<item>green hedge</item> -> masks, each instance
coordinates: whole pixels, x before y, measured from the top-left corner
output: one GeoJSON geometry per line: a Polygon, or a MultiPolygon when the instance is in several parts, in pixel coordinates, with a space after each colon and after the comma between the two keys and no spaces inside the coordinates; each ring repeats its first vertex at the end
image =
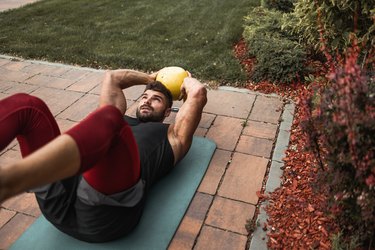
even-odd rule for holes
{"type": "Polygon", "coordinates": [[[294,3],[297,1],[293,0],[262,0],[261,5],[266,8],[269,9],[273,9],[287,13],[292,12],[294,9],[294,3]]]}
{"type": "Polygon", "coordinates": [[[305,65],[306,59],[306,54],[303,47],[298,42],[298,38],[293,36],[285,30],[282,30],[283,20],[289,17],[279,11],[266,9],[261,6],[252,10],[245,18],[245,24],[243,36],[247,44],[250,56],[255,56],[257,61],[255,66],[251,75],[251,79],[256,82],[267,80],[277,83],[291,83],[304,78],[308,70],[305,65]]]}
{"type": "Polygon", "coordinates": [[[350,0],[301,0],[296,2],[293,15],[299,20],[294,26],[294,31],[300,33],[301,41],[314,48],[317,52],[323,47],[320,40],[321,36],[325,41],[325,46],[332,51],[342,51],[346,48],[351,45],[352,41],[351,36],[357,37],[358,41],[363,44],[366,51],[375,46],[375,1],[363,0],[358,0],[354,1],[350,0]]]}

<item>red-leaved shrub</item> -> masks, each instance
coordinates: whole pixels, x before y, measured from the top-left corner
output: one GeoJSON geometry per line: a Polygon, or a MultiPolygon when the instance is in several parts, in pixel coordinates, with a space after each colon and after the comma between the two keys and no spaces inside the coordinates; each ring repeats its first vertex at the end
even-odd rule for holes
{"type": "MultiPolygon", "coordinates": [[[[367,247],[372,245],[375,238],[375,87],[373,73],[360,66],[359,59],[360,51],[356,45],[346,51],[346,55],[343,60],[336,60],[335,65],[331,65],[331,72],[327,75],[325,87],[312,91],[304,101],[304,106],[308,115],[304,123],[304,129],[310,140],[309,145],[319,159],[321,166],[321,187],[329,185],[329,203],[327,207],[341,228],[345,240],[357,237],[360,244],[367,247]]],[[[366,68],[373,69],[373,62],[366,68]]]]}

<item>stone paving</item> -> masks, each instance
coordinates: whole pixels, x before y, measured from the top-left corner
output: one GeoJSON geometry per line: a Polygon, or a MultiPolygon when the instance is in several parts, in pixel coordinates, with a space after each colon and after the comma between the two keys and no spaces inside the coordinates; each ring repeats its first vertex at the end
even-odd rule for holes
{"type": "MultiPolygon", "coordinates": [[[[258,219],[262,222],[268,218],[263,209],[266,204],[259,204],[256,192],[262,189],[269,193],[280,184],[280,180],[283,155],[289,141],[290,128],[293,117],[294,104],[285,104],[279,96],[262,94],[241,89],[221,86],[218,90],[208,90],[208,102],[195,135],[206,137],[216,142],[217,148],[205,175],[178,229],[169,245],[169,249],[246,249],[249,242],[249,249],[266,249],[266,234],[258,227],[250,241],[244,225],[256,215],[257,207],[261,207],[258,219]]],[[[28,93],[39,97],[47,103],[63,132],[81,120],[97,107],[103,71],[35,61],[28,61],[0,55],[0,99],[18,92],[28,93]]],[[[0,249],[7,249],[41,214],[33,194],[24,193],[1,204],[0,209],[0,249]]],[[[21,158],[17,143],[14,141],[0,153],[0,166],[21,158]]],[[[137,101],[144,87],[134,87],[124,91],[128,102],[127,114],[133,116],[137,101]]],[[[0,12],[36,1],[37,0],[2,0],[0,4],[0,12]]],[[[172,123],[175,117],[175,112],[165,122],[172,123]]],[[[174,106],[181,106],[182,102],[176,102],[174,106]]]]}
{"type": "Polygon", "coordinates": [[[0,3],[0,11],[4,11],[10,9],[18,8],[18,7],[38,1],[39,0],[1,0],[0,3]]]}
{"type": "MultiPolygon", "coordinates": [[[[208,102],[195,135],[209,138],[216,142],[217,148],[206,173],[187,212],[170,244],[170,249],[245,249],[248,238],[248,234],[245,227],[247,221],[255,215],[258,198],[256,192],[262,189],[268,168],[273,162],[273,149],[278,147],[276,138],[280,135],[279,128],[280,121],[285,105],[279,96],[267,95],[234,88],[223,87],[216,90],[208,90],[208,102]]],[[[67,129],[84,118],[97,107],[101,82],[104,71],[34,61],[20,60],[0,55],[0,99],[18,92],[28,93],[43,99],[50,108],[62,131],[67,129]]],[[[40,214],[33,194],[24,193],[3,203],[0,210],[0,250],[9,247],[40,214]]],[[[19,159],[20,155],[17,143],[13,142],[0,153],[0,166],[19,159]]],[[[144,87],[138,86],[124,91],[128,100],[129,108],[126,114],[134,116],[137,103],[144,87]]],[[[165,121],[169,123],[173,122],[175,113],[165,121]]],[[[180,106],[182,102],[177,102],[174,106],[180,106]]]]}

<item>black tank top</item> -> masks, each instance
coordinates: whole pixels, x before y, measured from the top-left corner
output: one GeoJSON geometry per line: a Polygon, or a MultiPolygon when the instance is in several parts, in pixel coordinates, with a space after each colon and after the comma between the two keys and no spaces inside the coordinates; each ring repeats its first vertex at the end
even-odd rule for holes
{"type": "Polygon", "coordinates": [[[150,122],[144,123],[135,118],[125,116],[124,119],[130,125],[137,144],[140,156],[141,168],[141,177],[146,183],[146,191],[158,180],[169,172],[174,167],[174,154],[168,139],[168,131],[169,125],[158,122],[150,122]]]}

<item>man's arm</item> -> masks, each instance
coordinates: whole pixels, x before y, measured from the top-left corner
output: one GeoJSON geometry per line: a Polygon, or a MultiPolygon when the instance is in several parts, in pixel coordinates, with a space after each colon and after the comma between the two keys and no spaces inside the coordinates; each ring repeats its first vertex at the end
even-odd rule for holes
{"type": "Polygon", "coordinates": [[[126,69],[120,69],[118,70],[111,70],[106,72],[103,80],[101,92],[100,97],[100,101],[99,106],[111,105],[115,106],[124,114],[127,108],[126,99],[124,94],[122,90],[135,85],[146,85],[151,82],[155,80],[157,73],[149,74],[137,71],[126,69]]]}
{"type": "Polygon", "coordinates": [[[193,136],[196,129],[200,121],[202,113],[204,107],[207,102],[207,92],[204,86],[196,79],[190,77],[186,77],[181,87],[181,91],[186,99],[176,116],[175,123],[169,127],[168,135],[168,139],[172,147],[174,154],[176,163],[183,158],[190,148],[192,141],[193,136]]]}

